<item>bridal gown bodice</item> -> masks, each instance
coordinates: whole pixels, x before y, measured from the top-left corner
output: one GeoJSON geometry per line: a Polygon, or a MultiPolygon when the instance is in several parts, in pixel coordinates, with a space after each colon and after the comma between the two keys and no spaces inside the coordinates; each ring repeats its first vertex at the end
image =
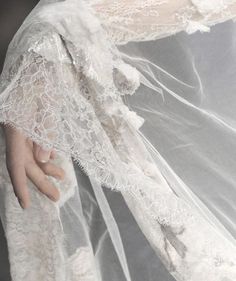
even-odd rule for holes
{"type": "MultiPolygon", "coordinates": [[[[1,78],[0,113],[0,121],[10,124],[21,129],[23,133],[46,148],[53,146],[58,152],[58,162],[66,171],[67,176],[64,182],[60,183],[52,179],[61,192],[60,201],[56,204],[51,202],[30,184],[32,207],[24,211],[20,209],[12,189],[5,165],[5,147],[3,134],[1,134],[1,167],[0,178],[1,216],[8,243],[11,272],[13,281],[43,280],[52,281],[90,281],[100,280],[93,258],[91,244],[82,240],[70,250],[65,246],[65,221],[70,219],[68,215],[63,217],[63,208],[72,202],[79,209],[80,203],[77,197],[78,189],[72,161],[64,155],[69,154],[88,175],[94,184],[103,185],[121,192],[134,217],[156,253],[176,280],[183,281],[233,281],[236,274],[236,257],[235,244],[224,237],[218,230],[187,202],[175,194],[155,164],[139,135],[139,130],[145,120],[124,104],[123,99],[126,95],[133,95],[140,84],[140,73],[133,67],[122,60],[118,52],[114,51],[113,45],[120,45],[132,41],[154,40],[184,30],[190,33],[197,31],[209,31],[209,25],[232,18],[236,9],[234,1],[122,1],[89,1],[100,19],[91,18],[90,14],[84,13],[80,23],[79,44],[73,42],[74,31],[66,33],[62,26],[51,25],[50,21],[36,21],[23,29],[21,36],[16,37],[8,51],[9,58],[5,65],[1,78]],[[102,31],[100,21],[107,32],[102,31]]],[[[74,219],[72,224],[82,225],[79,229],[84,232],[82,211],[78,211],[80,215],[74,219]]]]}

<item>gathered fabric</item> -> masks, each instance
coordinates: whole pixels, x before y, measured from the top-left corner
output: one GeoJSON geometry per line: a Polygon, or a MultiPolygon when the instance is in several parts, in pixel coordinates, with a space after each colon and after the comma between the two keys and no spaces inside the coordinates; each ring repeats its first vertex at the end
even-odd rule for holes
{"type": "MultiPolygon", "coordinates": [[[[201,199],[201,188],[194,192],[195,186],[210,187],[206,184],[217,175],[222,178],[222,194],[229,198],[235,197],[233,171],[228,167],[226,180],[224,172],[227,167],[221,164],[229,158],[229,149],[223,146],[224,138],[233,143],[235,115],[227,116],[217,108],[217,89],[215,102],[207,88],[214,79],[200,55],[198,65],[190,54],[197,54],[197,47],[185,42],[191,34],[200,31],[210,35],[214,24],[234,18],[236,11],[235,1],[169,1],[109,1],[53,0],[40,2],[23,23],[9,46],[0,82],[0,122],[15,127],[26,136],[46,149],[56,149],[58,157],[55,161],[65,169],[67,177],[62,183],[50,178],[61,192],[59,203],[51,202],[30,184],[32,207],[25,211],[21,210],[14,195],[5,165],[5,147],[3,134],[1,134],[0,174],[1,216],[8,243],[12,280],[88,281],[138,281],[138,273],[132,272],[132,264],[127,258],[127,250],[124,246],[119,228],[119,215],[113,215],[105,188],[119,192],[128,209],[156,256],[166,269],[166,280],[191,281],[233,281],[236,274],[236,245],[234,236],[235,218],[231,218],[232,202],[226,211],[219,200],[210,199],[215,190],[209,192],[208,202],[201,199]],[[98,208],[101,214],[104,229],[100,232],[93,228],[93,218],[98,208]],[[197,168],[204,169],[205,164],[209,169],[203,183],[195,178],[197,168]],[[184,30],[188,34],[180,35],[181,45],[165,37],[184,30]],[[174,58],[186,67],[186,71],[172,68],[175,63],[174,58]],[[175,151],[179,147],[187,147],[181,158],[175,151]],[[199,157],[199,161],[192,158],[192,165],[200,166],[189,170],[192,156],[199,157]],[[176,169],[177,158],[185,164],[176,169]],[[220,154],[219,163],[211,157],[220,154]],[[232,180],[232,184],[227,186],[229,193],[223,187],[232,180]],[[214,206],[222,216],[214,214],[214,206]],[[208,144],[208,137],[213,137],[208,144]]],[[[230,103],[234,105],[233,89],[229,88],[225,108],[230,103]]],[[[155,270],[149,269],[149,276],[144,280],[154,280],[155,270]]],[[[210,66],[217,56],[216,52],[208,56],[210,66]]],[[[193,41],[204,45],[205,41],[197,36],[193,41]]],[[[234,41],[230,55],[233,59],[234,41]]],[[[228,63],[231,67],[233,62],[228,59],[228,63]]],[[[231,21],[232,33],[235,27],[231,21]]],[[[217,39],[221,36],[215,32],[217,39]]]]}

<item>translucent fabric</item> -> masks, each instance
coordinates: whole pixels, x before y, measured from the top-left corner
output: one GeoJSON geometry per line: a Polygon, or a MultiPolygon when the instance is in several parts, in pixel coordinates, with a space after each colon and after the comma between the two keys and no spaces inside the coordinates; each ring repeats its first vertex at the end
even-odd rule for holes
{"type": "Polygon", "coordinates": [[[235,85],[234,81],[235,69],[235,55],[234,44],[235,24],[231,21],[213,27],[210,33],[188,35],[181,33],[175,36],[161,40],[139,43],[130,43],[120,48],[124,53],[124,58],[143,71],[144,75],[152,79],[154,85],[163,89],[163,93],[159,94],[152,89],[145,87],[139,88],[136,94],[126,100],[130,107],[145,119],[145,123],[141,129],[145,139],[151,142],[153,147],[146,142],[148,147],[156,158],[159,166],[166,178],[171,178],[171,185],[176,192],[191,199],[196,200],[195,196],[189,192],[189,188],[200,197],[203,202],[216,214],[235,237],[236,232],[235,217],[235,204],[234,147],[235,122],[234,117],[234,97],[235,85]],[[181,177],[179,183],[175,182],[174,173],[181,177]],[[185,183],[188,188],[179,189],[177,185],[185,183]]]}
{"type": "Polygon", "coordinates": [[[158,275],[161,280],[196,281],[233,281],[236,274],[235,217],[234,134],[235,117],[234,80],[234,22],[228,22],[215,26],[210,33],[189,35],[180,34],[163,39],[159,39],[185,29],[189,33],[196,31],[210,31],[209,26],[234,17],[235,5],[234,1],[126,1],[115,2],[95,1],[84,2],[76,0],[61,1],[41,1],[25,21],[11,42],[1,78],[0,121],[21,130],[25,135],[45,148],[52,147],[58,151],[58,162],[66,171],[66,180],[61,183],[54,181],[61,193],[60,201],[54,204],[41,194],[30,183],[32,207],[25,211],[21,210],[14,195],[5,165],[4,135],[1,135],[1,216],[8,243],[11,271],[13,281],[24,280],[77,281],[84,280],[118,281],[156,280],[158,275]],[[105,187],[119,192],[105,191],[105,187]],[[87,176],[78,168],[77,163],[87,176]]]}

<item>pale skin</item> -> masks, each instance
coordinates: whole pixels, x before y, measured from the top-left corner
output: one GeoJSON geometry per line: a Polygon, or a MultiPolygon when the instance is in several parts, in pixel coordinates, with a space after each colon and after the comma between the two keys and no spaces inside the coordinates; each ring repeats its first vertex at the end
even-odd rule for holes
{"type": "Polygon", "coordinates": [[[6,142],[6,162],[7,168],[12,184],[14,192],[19,202],[20,206],[24,209],[28,208],[30,204],[29,188],[27,183],[29,179],[39,190],[39,191],[45,195],[51,200],[55,202],[59,200],[60,195],[58,190],[48,179],[47,175],[51,176],[59,180],[63,180],[65,176],[65,173],[63,169],[53,164],[51,160],[56,157],[54,150],[47,151],[43,149],[38,145],[27,138],[20,132],[9,126],[3,126],[6,142]]]}

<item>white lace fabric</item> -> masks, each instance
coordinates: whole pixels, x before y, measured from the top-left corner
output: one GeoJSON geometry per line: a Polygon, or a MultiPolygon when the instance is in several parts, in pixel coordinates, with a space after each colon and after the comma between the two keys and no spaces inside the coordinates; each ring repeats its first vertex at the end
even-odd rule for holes
{"type": "MultiPolygon", "coordinates": [[[[1,164],[0,181],[1,206],[5,211],[1,215],[1,219],[4,227],[8,245],[12,280],[20,281],[23,280],[31,280],[38,281],[42,280],[53,281],[57,280],[84,281],[96,281],[92,250],[90,245],[84,245],[76,249],[74,253],[69,256],[65,246],[65,235],[61,221],[59,207],[71,198],[75,196],[75,189],[78,189],[77,183],[74,172],[72,162],[68,159],[63,158],[63,162],[60,158],[55,161],[66,171],[67,176],[63,183],[49,177],[57,187],[61,194],[60,201],[56,204],[52,204],[48,198],[39,193],[33,184],[29,184],[29,189],[32,207],[26,211],[22,211],[14,194],[12,188],[5,165],[1,164]]],[[[0,142],[1,154],[0,158],[2,163],[5,161],[5,146],[2,129],[0,132],[1,138],[0,142]]]]}
{"type": "MultiPolygon", "coordinates": [[[[60,23],[51,21],[46,10],[42,9],[41,13],[32,20],[32,25],[26,22],[16,36],[9,48],[7,58],[1,78],[1,112],[0,121],[20,128],[23,132],[44,147],[53,147],[59,151],[70,155],[79,162],[88,174],[95,175],[96,179],[113,188],[125,189],[129,182],[119,171],[133,170],[127,163],[121,161],[114,148],[113,143],[114,135],[119,139],[119,133],[127,121],[138,130],[144,121],[122,103],[121,95],[133,94],[140,84],[138,71],[122,61],[114,45],[110,43],[97,18],[82,5],[79,11],[82,15],[81,19],[75,18],[76,29],[66,30],[60,23]],[[82,28],[87,24],[87,29],[82,28]]],[[[119,15],[126,18],[126,21],[120,20],[127,25],[122,34],[129,30],[127,41],[149,39],[149,35],[156,39],[159,35],[159,24],[164,26],[172,33],[168,20],[173,21],[178,30],[183,29],[183,25],[188,21],[192,21],[192,15],[197,9],[202,9],[202,1],[191,3],[171,1],[126,1],[112,2],[100,1],[92,6],[100,17],[105,17],[104,21],[110,32],[118,39],[119,33],[113,30],[111,21],[119,20],[119,15]],[[142,37],[130,37],[130,34],[136,34],[142,37]],[[139,29],[135,31],[132,26],[139,29]],[[159,16],[154,15],[157,11],[159,16]],[[182,19],[177,21],[176,17],[182,19]]],[[[72,18],[75,16],[71,10],[77,1],[69,0],[67,10],[58,10],[54,17],[69,13],[72,18]]],[[[220,18],[227,12],[226,4],[220,18]]],[[[119,39],[113,40],[119,44],[119,39]]],[[[211,10],[209,4],[208,15],[211,10]]],[[[211,12],[215,13],[214,6],[211,12]]],[[[224,21],[230,16],[226,15],[224,21]]],[[[231,12],[230,17],[234,17],[231,12]]]]}
{"type": "MultiPolygon", "coordinates": [[[[111,66],[104,70],[104,80],[93,67],[93,61],[89,61],[93,53],[93,47],[89,50],[80,49],[76,53],[71,44],[66,49],[58,34],[52,33],[47,37],[35,42],[16,62],[8,72],[3,72],[9,76],[3,75],[1,80],[3,84],[12,79],[14,80],[14,84],[7,85],[4,95],[8,96],[1,105],[2,121],[6,123],[10,120],[10,124],[20,128],[35,141],[47,148],[52,146],[60,152],[69,153],[78,161],[89,174],[97,174],[96,178],[105,183],[107,182],[107,178],[112,177],[112,173],[118,171],[117,167],[122,167],[118,156],[113,149],[112,144],[102,125],[112,114],[128,119],[139,124],[139,119],[127,109],[121,100],[121,95],[134,92],[139,84],[138,72],[130,66],[121,67],[126,65],[118,60],[114,63],[114,75],[111,66]],[[134,80],[125,80],[125,73],[131,76],[134,71],[134,80]],[[59,47],[61,51],[59,56],[51,51],[59,47]],[[71,61],[66,52],[70,53],[76,60],[71,61]],[[92,87],[97,87],[99,91],[94,91],[92,87]],[[113,81],[113,75],[116,82],[116,87],[113,81]],[[44,56],[45,49],[49,52],[44,56]],[[95,94],[91,94],[92,90],[95,94]]],[[[119,181],[118,173],[113,179],[113,185],[114,189],[119,181]]],[[[127,185],[125,180],[121,179],[120,187],[127,185]]],[[[125,121],[119,120],[117,124],[117,129],[125,121]]]]}
{"type": "MultiPolygon", "coordinates": [[[[93,6],[108,32],[108,37],[95,18],[86,29],[83,24],[91,20],[91,14],[83,14],[83,19],[76,26],[77,31],[64,29],[64,25],[43,21],[27,25],[20,36],[16,37],[9,49],[7,58],[1,78],[0,113],[0,121],[21,129],[24,134],[44,147],[53,147],[62,155],[71,155],[91,178],[110,188],[121,191],[135,217],[146,236],[172,275],[179,281],[197,281],[201,280],[214,281],[233,281],[236,274],[236,259],[234,246],[225,239],[182,199],[177,197],[171,190],[167,182],[158,170],[138,136],[138,130],[145,121],[123,103],[122,96],[134,93],[140,84],[140,74],[136,69],[122,61],[113,43],[122,44],[134,40],[151,40],[185,29],[190,33],[197,30],[207,31],[205,24],[233,17],[233,13],[229,13],[228,6],[220,1],[217,9],[212,5],[204,6],[202,1],[122,1],[97,1],[93,6]]],[[[25,220],[33,220],[38,209],[51,214],[50,221],[39,221],[35,226],[36,233],[38,225],[45,225],[44,237],[51,248],[42,252],[46,265],[51,258],[53,267],[58,269],[50,276],[43,263],[36,266],[42,274],[37,276],[45,280],[64,281],[64,256],[60,253],[63,235],[56,211],[52,205],[43,205],[39,196],[36,206],[25,220]],[[46,225],[52,227],[52,232],[46,229],[46,225]],[[42,278],[46,273],[47,279],[42,278]]],[[[36,280],[34,276],[27,276],[27,268],[33,261],[29,261],[30,253],[26,253],[23,260],[17,249],[26,247],[16,239],[31,239],[32,231],[28,234],[22,229],[20,211],[9,188],[9,194],[5,196],[7,204],[6,232],[9,243],[13,280],[36,280]]],[[[85,269],[80,269],[72,258],[70,264],[79,270],[70,280],[80,280],[80,275],[85,269]]],[[[87,278],[81,280],[94,280],[90,271],[87,278]]],[[[32,240],[32,251],[36,250],[35,241],[32,240]]],[[[48,17],[44,10],[44,20],[48,17]]]]}
{"type": "Polygon", "coordinates": [[[179,1],[171,0],[160,0],[156,1],[150,0],[145,1],[133,0],[125,0],[117,1],[101,0],[94,3],[91,1],[99,18],[100,18],[110,36],[116,44],[122,45],[132,41],[143,41],[152,40],[171,35],[183,30],[192,33],[199,30],[202,31],[209,31],[209,25],[219,22],[234,18],[236,13],[235,8],[234,1],[221,1],[223,0],[212,1],[192,0],[194,1],[184,0],[179,1]]]}

